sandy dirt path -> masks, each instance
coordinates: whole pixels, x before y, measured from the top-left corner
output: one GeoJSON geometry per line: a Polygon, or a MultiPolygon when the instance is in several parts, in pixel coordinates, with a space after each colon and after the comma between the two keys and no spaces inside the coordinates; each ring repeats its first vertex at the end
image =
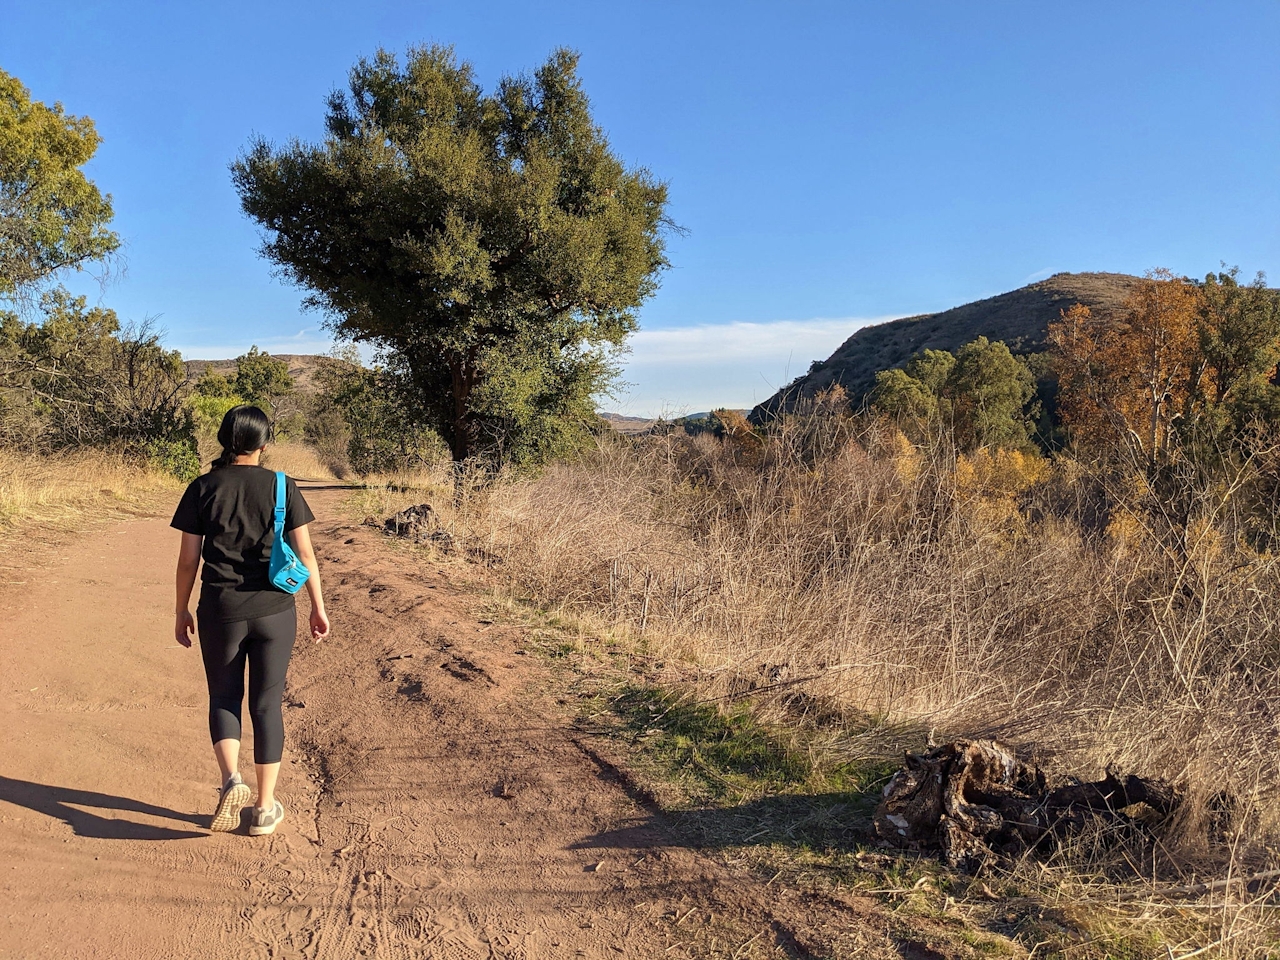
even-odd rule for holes
{"type": "MultiPolygon", "coordinates": [[[[334,624],[333,639],[317,645],[298,641],[286,698],[287,746],[280,790],[289,819],[270,839],[206,831],[217,779],[207,740],[206,705],[199,655],[171,641],[172,573],[178,538],[163,516],[98,527],[28,571],[11,555],[0,591],[0,724],[0,958],[438,958],[450,960],[580,957],[808,957],[838,953],[842,955],[937,956],[891,940],[857,904],[836,904],[767,886],[680,845],[575,736],[568,718],[546,692],[544,665],[523,654],[520,630],[478,621],[471,611],[475,601],[442,571],[388,547],[377,530],[343,520],[339,488],[306,491],[319,519],[313,528],[334,624]]],[[[242,768],[252,783],[248,718],[242,768]]]]}

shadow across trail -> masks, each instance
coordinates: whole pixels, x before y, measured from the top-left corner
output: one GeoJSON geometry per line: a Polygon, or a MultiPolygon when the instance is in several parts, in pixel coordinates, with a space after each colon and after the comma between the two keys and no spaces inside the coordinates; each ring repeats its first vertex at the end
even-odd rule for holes
{"type": "Polygon", "coordinates": [[[185,813],[131,799],[94,792],[47,785],[0,776],[0,800],[66,822],[78,836],[103,839],[144,840],[148,841],[186,839],[208,836],[206,832],[169,828],[123,819],[104,817],[78,808],[86,807],[140,814],[204,827],[209,819],[198,814],[185,813]]]}
{"type": "Polygon", "coordinates": [[[684,845],[700,849],[732,847],[750,844],[797,846],[831,853],[856,851],[873,842],[870,813],[875,801],[860,793],[831,793],[815,795],[766,797],[736,806],[659,811],[650,806],[651,816],[614,830],[600,832],[575,843],[576,848],[626,848],[637,849],[669,843],[673,834],[684,845]]]}

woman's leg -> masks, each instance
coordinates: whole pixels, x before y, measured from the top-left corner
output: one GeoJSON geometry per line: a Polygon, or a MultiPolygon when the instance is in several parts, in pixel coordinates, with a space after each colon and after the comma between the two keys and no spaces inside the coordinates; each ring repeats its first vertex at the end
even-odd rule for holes
{"type": "Polygon", "coordinates": [[[288,665],[296,633],[296,610],[292,607],[286,611],[249,622],[250,641],[248,645],[249,679],[249,709],[254,732],[254,750],[258,791],[257,808],[269,808],[275,803],[274,792],[283,750],[284,730],[282,711],[282,698],[288,665]]]}
{"type": "Polygon", "coordinates": [[[209,727],[215,755],[224,783],[238,770],[238,758],[241,735],[241,707],[244,696],[244,679],[246,656],[244,641],[248,633],[248,622],[227,623],[199,615],[198,611],[198,634],[210,698],[209,727]]]}
{"type": "Polygon", "coordinates": [[[238,760],[241,743],[239,739],[224,738],[214,742],[213,749],[221,774],[221,784],[225,785],[238,770],[238,760]]]}

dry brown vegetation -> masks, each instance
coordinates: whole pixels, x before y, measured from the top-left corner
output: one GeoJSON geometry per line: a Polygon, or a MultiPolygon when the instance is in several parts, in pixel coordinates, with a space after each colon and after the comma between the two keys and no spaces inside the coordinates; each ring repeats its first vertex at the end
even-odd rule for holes
{"type": "Polygon", "coordinates": [[[1225,791],[1257,827],[1271,826],[1268,808],[1248,802],[1276,780],[1274,715],[1280,699],[1269,682],[1277,657],[1277,559],[1232,545],[1209,526],[1195,532],[1186,558],[1170,557],[1134,514],[1117,515],[1104,533],[1064,514],[1090,481],[1067,460],[1054,466],[1015,453],[962,459],[915,449],[889,428],[845,439],[816,459],[804,448],[814,438],[795,434],[774,438],[758,452],[731,449],[711,436],[600,448],[589,462],[554,467],[541,478],[502,486],[487,501],[488,545],[539,599],[595,611],[644,633],[678,641],[716,672],[726,689],[767,669],[789,677],[814,674],[807,691],[886,722],[1010,738],[1085,774],[1111,766],[1185,778],[1190,789],[1214,796],[1225,791]]]}
{"type": "Polygon", "coordinates": [[[86,519],[135,512],[148,507],[164,496],[174,496],[181,486],[171,474],[154,468],[135,455],[92,449],[60,454],[24,453],[0,447],[0,533],[25,524],[36,524],[61,527],[77,525],[86,519]]]}
{"type": "MultiPolygon", "coordinates": [[[[696,662],[700,698],[749,696],[798,722],[835,724],[849,756],[884,756],[924,741],[926,734],[998,737],[1058,773],[1098,778],[1109,768],[1172,780],[1186,798],[1173,822],[1159,824],[1154,841],[1125,846],[1094,835],[1058,852],[1045,879],[1096,903],[1134,899],[1094,883],[1176,884],[1255,873],[1273,866],[1279,836],[1276,667],[1280,664],[1280,558],[1249,548],[1228,521],[1231,486],[1211,487],[1173,517],[1154,509],[1140,472],[1116,481],[1064,456],[1050,463],[1033,455],[912,446],[893,426],[832,410],[790,419],[767,437],[659,437],[605,443],[584,459],[464,496],[447,524],[494,563],[520,595],[586,617],[661,654],[696,662]]],[[[1239,955],[1267,949],[1270,934],[1241,936],[1270,914],[1256,885],[1212,889],[1215,922],[1239,955]]]]}
{"type": "MultiPolygon", "coordinates": [[[[170,473],[154,466],[135,453],[91,448],[60,453],[30,453],[0,447],[0,535],[30,525],[48,528],[71,528],[96,519],[106,519],[144,512],[175,500],[184,485],[170,473]]],[[[333,479],[333,473],[320,461],[313,449],[303,444],[283,443],[270,446],[264,465],[304,479],[333,479]]]]}
{"type": "Polygon", "coordinates": [[[330,480],[339,478],[329,462],[312,446],[303,443],[291,442],[280,442],[269,445],[262,459],[262,466],[272,470],[282,470],[289,476],[295,479],[312,480],[330,480]]]}

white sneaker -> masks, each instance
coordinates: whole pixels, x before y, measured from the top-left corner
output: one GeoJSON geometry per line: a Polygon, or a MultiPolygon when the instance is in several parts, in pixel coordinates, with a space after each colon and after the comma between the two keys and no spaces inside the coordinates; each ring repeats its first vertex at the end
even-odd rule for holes
{"type": "Polygon", "coordinates": [[[274,832],[276,828],[284,818],[285,813],[282,803],[276,799],[271,809],[254,807],[249,830],[250,836],[257,836],[268,835],[274,832]]]}
{"type": "Polygon", "coordinates": [[[242,810],[249,805],[251,794],[250,788],[242,780],[237,772],[222,787],[218,803],[210,824],[210,830],[214,832],[230,832],[238,828],[242,810]]]}

